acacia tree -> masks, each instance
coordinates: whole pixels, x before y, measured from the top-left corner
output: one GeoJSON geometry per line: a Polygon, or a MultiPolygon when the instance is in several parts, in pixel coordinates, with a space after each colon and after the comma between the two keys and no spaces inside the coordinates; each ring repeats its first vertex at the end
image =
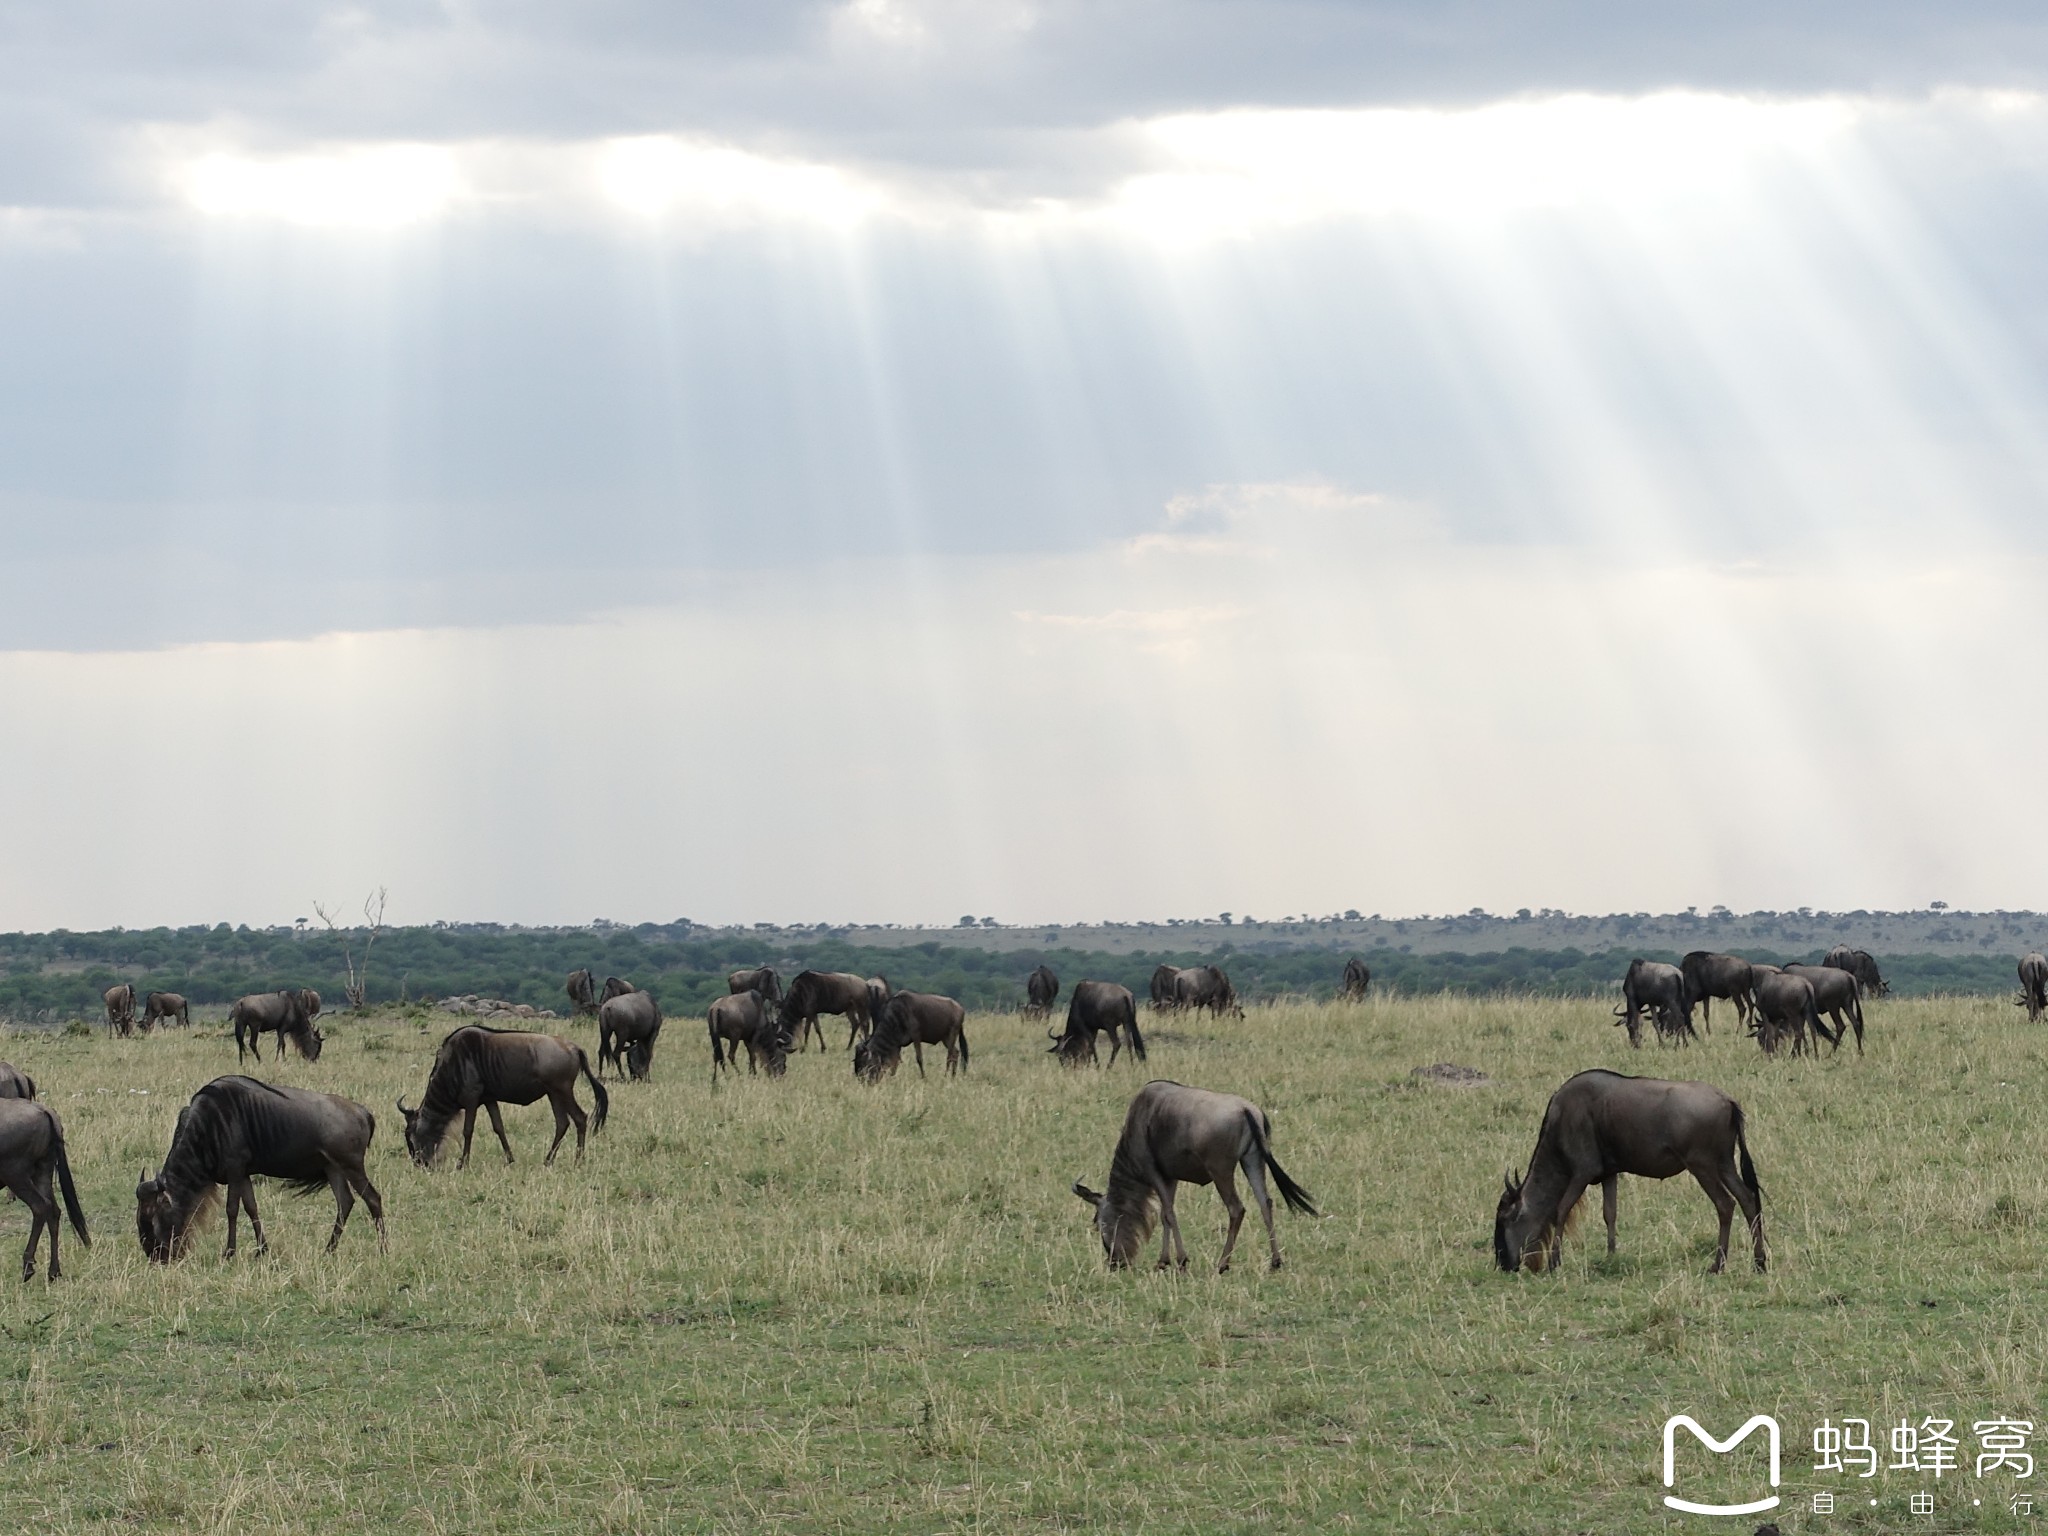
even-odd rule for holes
{"type": "Polygon", "coordinates": [[[363,909],[368,926],[366,930],[341,929],[325,905],[314,902],[314,910],[326,927],[341,939],[347,976],[343,993],[352,1008],[358,1010],[364,1007],[370,956],[383,927],[388,890],[381,886],[364,900],[363,909]],[[364,956],[360,968],[354,959],[352,949],[352,934],[363,933],[364,956]]]}

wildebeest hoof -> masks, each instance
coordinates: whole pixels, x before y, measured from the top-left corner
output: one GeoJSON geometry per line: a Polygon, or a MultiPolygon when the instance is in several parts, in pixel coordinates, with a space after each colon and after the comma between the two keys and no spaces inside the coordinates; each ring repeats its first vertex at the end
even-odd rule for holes
{"type": "Polygon", "coordinates": [[[1276,1256],[1270,1260],[1269,1267],[1269,1271],[1277,1271],[1281,1269],[1283,1265],[1283,1261],[1280,1257],[1276,1256]]]}

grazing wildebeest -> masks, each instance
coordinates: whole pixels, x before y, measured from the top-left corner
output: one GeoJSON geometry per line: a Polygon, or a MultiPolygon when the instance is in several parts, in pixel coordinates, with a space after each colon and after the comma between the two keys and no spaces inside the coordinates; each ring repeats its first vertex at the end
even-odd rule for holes
{"type": "Polygon", "coordinates": [[[1813,985],[1806,977],[1791,974],[1775,966],[1753,965],[1754,1027],[1764,1052],[1774,1054],[1782,1034],[1791,1034],[1795,1056],[1809,1049],[1817,1054],[1817,1043],[1809,1043],[1808,1034],[1838,1045],[1838,1037],[1829,1034],[1819,1015],[1813,985]]]}
{"type": "Polygon", "coordinates": [[[230,1074],[203,1086],[179,1114],[170,1148],[159,1172],[152,1177],[145,1172],[136,1189],[138,1234],[146,1256],[162,1264],[184,1255],[194,1218],[226,1185],[228,1232],[223,1258],[236,1253],[239,1210],[247,1209],[261,1254],[267,1247],[251,1180],[257,1176],[280,1178],[304,1194],[328,1186],[336,1200],[336,1216],[326,1250],[335,1250],[358,1194],[370,1210],[382,1249],[387,1244],[381,1198],[367,1176],[364,1163],[376,1128],[369,1109],[343,1096],[267,1084],[244,1076],[230,1074]]]}
{"type": "Polygon", "coordinates": [[[186,998],[182,995],[166,991],[151,991],[145,996],[142,1028],[146,1031],[152,1030],[158,1021],[175,1018],[180,1023],[189,1027],[189,1006],[186,998]]]}
{"type": "Polygon", "coordinates": [[[778,972],[772,966],[764,965],[753,969],[737,970],[727,976],[729,993],[736,995],[748,991],[758,992],[767,1004],[779,1004],[784,994],[778,972]]]}
{"type": "Polygon", "coordinates": [[[751,988],[714,1000],[707,1010],[707,1024],[714,1060],[713,1080],[722,1066],[735,1071],[740,1047],[745,1046],[751,1075],[764,1064],[769,1076],[782,1076],[786,1070],[790,1039],[762,993],[751,988]]]}
{"type": "Polygon", "coordinates": [[[597,1013],[596,978],[588,968],[580,968],[567,976],[565,991],[572,1005],[572,1017],[597,1013]]]}
{"type": "Polygon", "coordinates": [[[1793,964],[1783,968],[1786,973],[1803,977],[1813,986],[1816,1010],[1829,1015],[1835,1030],[1833,1042],[1837,1049],[1844,1032],[1844,1015],[1854,1031],[1859,1055],[1863,1053],[1864,1022],[1860,1004],[1860,987],[1853,973],[1838,968],[1793,964]]]}
{"type": "Polygon", "coordinates": [[[1367,994],[1371,979],[1371,970],[1360,957],[1352,956],[1345,964],[1340,997],[1353,1000],[1363,999],[1367,994]]]}
{"type": "Polygon", "coordinates": [[[2016,1001],[2027,1008],[2029,1023],[2038,1022],[2044,1012],[2048,1012],[2048,956],[2033,951],[2018,962],[2018,973],[2022,989],[2021,997],[2016,1001]]]}
{"type": "Polygon", "coordinates": [[[48,1279],[54,1281],[61,1277],[58,1244],[60,1214],[51,1189],[53,1172],[61,1190],[65,1211],[81,1244],[90,1248],[90,1236],[71,1174],[61,1122],[55,1111],[34,1099],[0,1098],[0,1183],[31,1212],[32,1223],[22,1262],[23,1281],[34,1277],[36,1248],[46,1227],[50,1233],[48,1279]]]}
{"type": "Polygon", "coordinates": [[[1162,963],[1153,971],[1149,985],[1149,1002],[1154,1011],[1168,1011],[1178,1006],[1176,987],[1177,979],[1181,973],[1180,968],[1162,963]]]}
{"type": "Polygon", "coordinates": [[[645,1080],[650,1073],[652,1052],[663,1022],[658,1003],[649,992],[635,990],[607,998],[599,1006],[599,1072],[609,1060],[614,1070],[626,1073],[634,1080],[645,1080]]]}
{"type": "Polygon", "coordinates": [[[103,996],[110,1036],[117,1033],[125,1037],[133,1033],[136,1021],[135,1011],[136,1001],[135,989],[131,983],[122,983],[105,990],[103,996]]]}
{"type": "Polygon", "coordinates": [[[1684,1044],[1697,1037],[1691,1022],[1690,996],[1682,970],[1668,964],[1637,958],[1632,960],[1623,982],[1624,1004],[1616,1010],[1616,1020],[1626,1026],[1631,1047],[1640,1048],[1640,1015],[1647,1008],[1660,1042],[1684,1044]]]}
{"type": "Polygon", "coordinates": [[[1047,1016],[1060,990],[1059,979],[1049,966],[1040,963],[1026,979],[1027,1004],[1023,1012],[1025,1017],[1042,1018],[1047,1016]]]}
{"type": "Polygon", "coordinates": [[[857,1076],[872,1084],[897,1069],[904,1044],[911,1044],[921,1078],[925,1073],[922,1055],[922,1044],[944,1045],[947,1055],[947,1073],[966,1072],[970,1053],[964,1030],[964,1009],[958,1001],[942,995],[902,991],[894,994],[878,1014],[871,1035],[856,1048],[853,1067],[857,1076]]]}
{"type": "Polygon", "coordinates": [[[1609,1253],[1615,1252],[1618,1179],[1624,1173],[1661,1180],[1690,1171],[1720,1214],[1719,1239],[1712,1272],[1721,1272],[1726,1261],[1733,1210],[1739,1205],[1752,1231],[1756,1269],[1767,1268],[1759,1185],[1746,1142],[1743,1111],[1733,1099],[1711,1084],[1630,1077],[1596,1068],[1573,1076],[1551,1096],[1525,1180],[1509,1175],[1495,1215],[1494,1246],[1498,1267],[1511,1273],[1526,1262],[1532,1270],[1556,1269],[1566,1224],[1590,1185],[1601,1184],[1609,1253]]]}
{"type": "MultiPolygon", "coordinates": [[[[871,1031],[875,1022],[894,993],[887,977],[877,974],[866,979],[868,994],[868,1026],[862,1031],[863,1037],[871,1031]]],[[[853,1042],[850,1036],[849,1045],[853,1042]]]]}
{"type": "Polygon", "coordinates": [[[1694,951],[1683,956],[1680,968],[1685,980],[1689,1000],[1700,1007],[1707,1032],[1711,1033],[1711,1001],[1718,998],[1732,1002],[1737,1010],[1739,1024],[1747,1024],[1752,1008],[1750,963],[1737,956],[1716,952],[1694,951]]]}
{"type": "Polygon", "coordinates": [[[1838,944],[1828,952],[1822,962],[1825,967],[1847,971],[1856,978],[1859,988],[1864,996],[1884,996],[1890,993],[1889,985],[1884,981],[1874,958],[1867,951],[1838,944]]]}
{"type": "Polygon", "coordinates": [[[803,1051],[811,1034],[816,1033],[821,1051],[827,1047],[817,1018],[823,1012],[845,1016],[849,1025],[848,1049],[871,1028],[870,993],[867,980],[857,975],[806,970],[792,980],[781,1005],[780,1021],[797,1042],[796,1050],[803,1051]]]}
{"type": "Polygon", "coordinates": [[[309,1021],[316,1021],[322,1010],[322,999],[317,990],[310,988],[298,989],[298,995],[301,1006],[309,1021]]]}
{"type": "Polygon", "coordinates": [[[324,1038],[308,1018],[300,991],[288,990],[243,996],[231,1006],[228,1017],[234,1031],[240,1061],[246,1048],[260,1062],[260,1034],[271,1031],[278,1036],[277,1049],[281,1058],[284,1042],[290,1039],[307,1061],[318,1061],[324,1038]]]}
{"type": "Polygon", "coordinates": [[[1178,1183],[1214,1184],[1230,1218],[1217,1273],[1227,1272],[1246,1210],[1236,1191],[1233,1169],[1242,1169],[1266,1225],[1272,1270],[1282,1266],[1265,1174],[1270,1172],[1289,1208],[1307,1215],[1319,1214],[1307,1193],[1288,1176],[1270,1152],[1270,1122],[1263,1111],[1243,1098],[1158,1079],[1145,1085],[1132,1100],[1112,1160],[1106,1191],[1098,1194],[1076,1180],[1072,1191],[1093,1208],[1095,1224],[1111,1268],[1129,1268],[1152,1229],[1155,1200],[1163,1230],[1158,1269],[1169,1268],[1169,1249],[1183,1270],[1189,1263],[1174,1204],[1178,1183]]]}
{"type": "Polygon", "coordinates": [[[1100,1064],[1094,1037],[1107,1030],[1112,1040],[1111,1066],[1124,1042],[1118,1034],[1121,1029],[1136,1060],[1144,1060],[1147,1052],[1138,1026],[1136,1002],[1128,988],[1112,982],[1083,980],[1072,988],[1064,1032],[1056,1035],[1049,1029],[1050,1051],[1057,1054],[1063,1065],[1078,1066],[1084,1050],[1091,1064],[1100,1064]]]}
{"type": "Polygon", "coordinates": [[[24,1072],[8,1063],[0,1062],[0,1097],[26,1100],[35,1099],[37,1092],[35,1082],[24,1072]]]}
{"type": "Polygon", "coordinates": [[[463,1151],[458,1170],[468,1162],[477,1109],[484,1107],[509,1163],[514,1160],[500,1116],[500,1104],[529,1105],[546,1096],[555,1112],[556,1131],[545,1162],[552,1163],[571,1122],[576,1126],[578,1161],[584,1152],[586,1117],[574,1095],[578,1071],[592,1086],[596,1108],[587,1121],[591,1134],[603,1129],[608,1111],[608,1095],[581,1048],[566,1039],[532,1032],[501,1030],[471,1023],[457,1028],[442,1040],[418,1108],[408,1110],[399,1099],[408,1151],[420,1166],[431,1166],[456,1113],[463,1114],[463,1151]]]}
{"type": "Polygon", "coordinates": [[[1174,1004],[1177,1009],[1184,1012],[1207,1008],[1215,1018],[1227,1012],[1239,1018],[1244,1016],[1228,977],[1219,967],[1210,965],[1181,969],[1174,981],[1174,1004]]]}

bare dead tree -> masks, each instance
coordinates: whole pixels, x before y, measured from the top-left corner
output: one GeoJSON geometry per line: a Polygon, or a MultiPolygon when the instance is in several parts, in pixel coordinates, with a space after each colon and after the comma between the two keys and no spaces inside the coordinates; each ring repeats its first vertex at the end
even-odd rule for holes
{"type": "Polygon", "coordinates": [[[368,925],[366,929],[342,929],[323,903],[313,902],[314,910],[329,931],[337,935],[342,945],[347,976],[343,993],[351,1008],[359,1010],[364,1007],[370,956],[383,927],[388,890],[381,886],[364,900],[363,911],[368,925]],[[352,954],[352,934],[363,934],[364,956],[360,968],[352,954]]]}

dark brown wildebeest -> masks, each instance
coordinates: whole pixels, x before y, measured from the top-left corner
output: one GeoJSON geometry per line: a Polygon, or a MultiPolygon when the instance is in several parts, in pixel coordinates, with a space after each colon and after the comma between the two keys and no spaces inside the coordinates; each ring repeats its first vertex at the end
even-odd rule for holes
{"type": "Polygon", "coordinates": [[[36,1097],[36,1084],[26,1073],[8,1063],[0,1062],[0,1098],[30,1100],[36,1097]]]}
{"type": "Polygon", "coordinates": [[[1804,977],[1813,987],[1817,1012],[1828,1014],[1834,1025],[1833,1043],[1837,1049],[1844,1034],[1844,1015],[1854,1031],[1859,1055],[1863,1053],[1864,1022],[1860,1004],[1860,987],[1853,973],[1838,968],[1793,964],[1783,968],[1786,973],[1804,977]]]}
{"type": "Polygon", "coordinates": [[[1502,1271],[1556,1269],[1566,1223],[1591,1184],[1601,1184],[1609,1253],[1614,1253],[1619,1175],[1628,1174],[1660,1180],[1690,1171],[1717,1209],[1721,1227],[1712,1273],[1724,1269],[1734,1209],[1740,1207],[1752,1231],[1756,1269],[1767,1268],[1759,1185],[1746,1143],[1744,1113],[1734,1100],[1711,1084],[1630,1077],[1597,1068],[1573,1076],[1551,1096],[1525,1180],[1509,1175],[1495,1215],[1494,1250],[1502,1271]]]}
{"type": "Polygon", "coordinates": [[[301,1006],[309,1022],[316,1021],[322,1010],[322,999],[317,990],[310,988],[298,989],[298,995],[301,1006]]]}
{"type": "Polygon", "coordinates": [[[275,992],[249,995],[238,999],[230,1008],[228,1019],[233,1028],[240,1062],[246,1047],[260,1062],[260,1034],[271,1031],[278,1036],[277,1049],[281,1058],[284,1041],[289,1040],[307,1061],[318,1061],[324,1038],[307,1017],[300,991],[287,989],[275,992]]]}
{"type": "Polygon", "coordinates": [[[1174,981],[1174,1002],[1177,1009],[1184,1012],[1207,1008],[1215,1018],[1226,1012],[1242,1019],[1243,1013],[1228,977],[1218,966],[1210,965],[1181,969],[1174,981]]]}
{"type": "Polygon", "coordinates": [[[223,1258],[236,1253],[238,1213],[247,1209],[261,1254],[267,1247],[251,1180],[259,1176],[283,1179],[302,1194],[329,1187],[336,1201],[335,1222],[326,1247],[331,1253],[338,1244],[357,1195],[369,1206],[381,1248],[387,1245],[381,1198],[366,1176],[365,1161],[376,1127],[367,1107],[342,1096],[267,1084],[244,1076],[230,1074],[203,1086],[179,1113],[170,1149],[157,1175],[144,1174],[136,1190],[138,1237],[149,1260],[163,1264],[184,1255],[195,1217],[226,1186],[228,1232],[223,1258]]]}
{"type": "Polygon", "coordinates": [[[752,969],[734,971],[727,976],[729,993],[736,995],[750,991],[759,993],[767,1004],[779,1004],[784,996],[779,973],[771,966],[763,965],[752,969]]]}
{"type": "Polygon", "coordinates": [[[117,1033],[123,1036],[132,1035],[136,1024],[136,994],[132,983],[122,983],[104,990],[103,996],[110,1036],[117,1033]]]}
{"type": "Polygon", "coordinates": [[[1022,1013],[1026,1018],[1046,1018],[1060,991],[1059,977],[1046,964],[1039,964],[1026,979],[1027,1003],[1022,1013]]]}
{"type": "Polygon", "coordinates": [[[599,996],[600,1007],[603,1001],[639,990],[631,983],[615,976],[607,976],[599,996]]]}
{"type": "Polygon", "coordinates": [[[578,1161],[584,1152],[586,1117],[574,1095],[578,1072],[593,1088],[595,1108],[587,1123],[592,1135],[603,1128],[608,1112],[608,1094],[580,1047],[566,1039],[532,1032],[502,1030],[471,1024],[457,1027],[441,1042],[418,1108],[408,1110],[399,1099],[409,1154],[423,1167],[432,1165],[456,1113],[463,1115],[463,1149],[458,1171],[468,1162],[477,1109],[485,1109],[509,1164],[514,1160],[500,1116],[500,1104],[523,1106],[548,1097],[555,1114],[556,1132],[544,1162],[552,1163],[571,1122],[576,1128],[578,1161]]]}
{"type": "Polygon", "coordinates": [[[33,1099],[0,1098],[0,1186],[8,1190],[31,1212],[32,1224],[22,1263],[22,1277],[25,1282],[34,1276],[36,1250],[45,1227],[50,1233],[48,1279],[54,1281],[62,1277],[58,1248],[60,1214],[51,1189],[53,1172],[61,1190],[65,1211],[81,1244],[90,1248],[90,1236],[70,1171],[63,1129],[55,1111],[33,1099]]]}
{"type": "Polygon", "coordinates": [[[1689,1001],[1700,1007],[1707,1034],[1711,1032],[1711,1001],[1717,998],[1732,1002],[1737,1010],[1739,1024],[1747,1025],[1753,1007],[1750,963],[1740,957],[1719,952],[1693,951],[1683,957],[1680,968],[1685,980],[1689,1001]]]}
{"type": "Polygon", "coordinates": [[[877,975],[866,978],[868,994],[868,1027],[862,1031],[863,1036],[869,1033],[893,994],[893,990],[886,976],[877,975]]]}
{"type": "Polygon", "coordinates": [[[871,1035],[855,1049],[854,1074],[871,1084],[896,1071],[905,1043],[912,1046],[921,1078],[926,1075],[922,1055],[922,1044],[943,1045],[947,1052],[947,1074],[967,1071],[970,1053],[964,1030],[964,1009],[958,1001],[942,995],[906,991],[895,993],[878,1014],[871,1035]]]}
{"type": "Polygon", "coordinates": [[[1083,980],[1072,988],[1064,1032],[1057,1035],[1049,1030],[1050,1049],[1065,1066],[1079,1066],[1084,1051],[1090,1064],[1100,1064],[1094,1037],[1107,1030],[1112,1040],[1111,1066],[1126,1039],[1135,1059],[1144,1060],[1147,1052],[1138,1026],[1135,1000],[1129,989],[1112,982],[1083,980]]]}
{"type": "Polygon", "coordinates": [[[605,998],[599,1007],[599,1071],[609,1061],[615,1071],[624,1072],[635,1080],[645,1080],[650,1074],[652,1052],[663,1022],[658,1004],[652,995],[641,989],[605,998]]]}
{"type": "Polygon", "coordinates": [[[1176,983],[1181,971],[1178,967],[1162,963],[1153,971],[1149,985],[1149,1002],[1154,1011],[1167,1011],[1178,1007],[1176,983]]]}
{"type": "Polygon", "coordinates": [[[1864,996],[1884,996],[1890,993],[1889,985],[1883,980],[1876,962],[1867,951],[1845,945],[1838,945],[1828,951],[1822,962],[1825,967],[1847,971],[1856,978],[1859,988],[1864,996]]]}
{"type": "Polygon", "coordinates": [[[597,1010],[596,983],[593,973],[587,968],[580,968],[567,976],[565,992],[572,1005],[572,1017],[595,1014],[597,1010]]]}
{"type": "Polygon", "coordinates": [[[769,1007],[764,994],[750,988],[713,1000],[707,1011],[707,1025],[714,1059],[713,1080],[722,1066],[735,1071],[740,1048],[744,1046],[748,1055],[750,1075],[764,1066],[771,1077],[784,1075],[791,1039],[769,1007]]]}
{"type": "Polygon", "coordinates": [[[1754,1025],[1760,1045],[1766,1053],[1774,1053],[1782,1036],[1790,1034],[1795,1056],[1810,1049],[1816,1054],[1819,1038],[1838,1045],[1838,1038],[1829,1034],[1819,1015],[1812,983],[1804,976],[1793,975],[1773,965],[1753,965],[1754,1025]]]}
{"type": "Polygon", "coordinates": [[[791,1034],[800,1053],[814,1032],[821,1050],[827,1049],[818,1017],[823,1012],[845,1016],[849,1025],[848,1049],[872,1028],[868,980],[848,973],[829,973],[807,970],[798,974],[789,985],[780,1009],[780,1022],[791,1034]]]}
{"type": "Polygon", "coordinates": [[[152,1030],[159,1020],[176,1019],[179,1023],[189,1027],[189,1006],[186,998],[182,995],[166,991],[150,991],[145,997],[142,1027],[146,1032],[152,1030]]]}
{"type": "Polygon", "coordinates": [[[2048,956],[2033,951],[2018,962],[2018,973],[2022,990],[2018,1004],[2026,1007],[2030,1023],[2037,1022],[2048,1009],[2048,956]]]}
{"type": "Polygon", "coordinates": [[[1689,993],[1682,970],[1668,964],[1637,958],[1631,962],[1623,982],[1623,1005],[1615,1010],[1616,1021],[1626,1026],[1631,1047],[1640,1048],[1640,1017],[1648,1009],[1660,1043],[1686,1044],[1697,1037],[1692,1025],[1689,993]]]}
{"type": "Polygon", "coordinates": [[[1227,1272],[1246,1210],[1236,1191],[1233,1171],[1241,1168],[1259,1207],[1269,1239],[1270,1269],[1282,1265],[1266,1178],[1269,1171],[1290,1209],[1311,1216],[1319,1214],[1307,1193],[1286,1174],[1270,1151],[1270,1122],[1263,1111],[1243,1098],[1155,1079],[1132,1099],[1112,1160],[1106,1191],[1099,1194],[1076,1180],[1072,1191],[1094,1209],[1094,1222],[1111,1268],[1131,1267],[1151,1231],[1155,1201],[1163,1230],[1158,1269],[1168,1269],[1171,1255],[1183,1271],[1189,1263],[1174,1203],[1178,1184],[1214,1184],[1230,1218],[1217,1273],[1227,1272]]]}
{"type": "Polygon", "coordinates": [[[1371,979],[1371,970],[1360,957],[1352,956],[1345,964],[1340,996],[1349,1000],[1362,1000],[1367,994],[1371,979]]]}

